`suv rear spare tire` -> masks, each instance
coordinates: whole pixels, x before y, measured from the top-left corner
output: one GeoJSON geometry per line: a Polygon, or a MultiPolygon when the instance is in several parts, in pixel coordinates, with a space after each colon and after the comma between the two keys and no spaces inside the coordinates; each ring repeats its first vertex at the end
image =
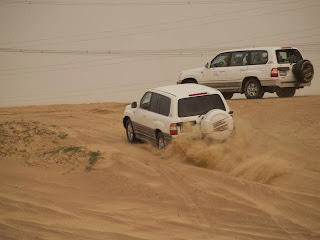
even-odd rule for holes
{"type": "Polygon", "coordinates": [[[309,83],[313,79],[314,73],[314,69],[312,63],[308,60],[300,60],[294,65],[293,65],[292,69],[293,73],[297,79],[299,81],[303,83],[309,83]]]}
{"type": "Polygon", "coordinates": [[[206,135],[206,136],[215,140],[223,140],[229,137],[233,131],[234,128],[233,121],[232,117],[226,112],[222,110],[218,109],[214,109],[206,113],[206,114],[201,121],[201,129],[202,133],[206,135]]]}

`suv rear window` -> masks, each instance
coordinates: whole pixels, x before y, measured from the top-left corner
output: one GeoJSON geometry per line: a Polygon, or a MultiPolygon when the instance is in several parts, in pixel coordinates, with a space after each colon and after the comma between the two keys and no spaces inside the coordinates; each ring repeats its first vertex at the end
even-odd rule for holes
{"type": "Polygon", "coordinates": [[[276,52],[277,60],[279,64],[290,63],[297,63],[298,61],[303,59],[300,53],[297,49],[282,49],[280,50],[276,50],[276,52]]]}
{"type": "Polygon", "coordinates": [[[180,117],[184,117],[200,115],[204,114],[213,109],[217,109],[226,110],[223,102],[219,95],[215,94],[211,94],[213,95],[207,95],[195,97],[186,98],[178,100],[178,116],[180,117]]]}

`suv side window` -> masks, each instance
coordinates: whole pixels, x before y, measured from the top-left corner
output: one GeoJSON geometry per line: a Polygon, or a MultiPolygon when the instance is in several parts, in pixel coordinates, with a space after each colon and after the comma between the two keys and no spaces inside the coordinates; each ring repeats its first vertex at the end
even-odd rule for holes
{"type": "Polygon", "coordinates": [[[171,99],[168,97],[161,95],[160,96],[160,100],[159,109],[158,113],[165,116],[168,116],[170,112],[171,99]]]}
{"type": "Polygon", "coordinates": [[[230,66],[244,66],[248,64],[248,52],[235,52],[231,53],[231,55],[230,66]]]}
{"type": "Polygon", "coordinates": [[[227,67],[229,64],[230,53],[222,53],[217,56],[211,61],[210,68],[221,67],[227,67]]]}
{"type": "Polygon", "coordinates": [[[250,54],[250,60],[249,65],[259,65],[266,64],[268,61],[268,52],[264,50],[259,50],[255,51],[251,51],[250,54]]]}
{"type": "Polygon", "coordinates": [[[146,92],[141,100],[140,104],[140,108],[147,110],[149,110],[151,98],[152,97],[152,93],[150,92],[146,92]]]}
{"type": "Polygon", "coordinates": [[[160,99],[160,95],[156,93],[152,93],[152,96],[150,104],[150,108],[149,110],[156,113],[158,112],[159,101],[160,99]]]}
{"type": "Polygon", "coordinates": [[[146,110],[148,110],[155,113],[163,115],[168,116],[170,112],[171,100],[170,98],[156,93],[148,92],[144,95],[144,96],[141,101],[141,107],[146,110]]]}

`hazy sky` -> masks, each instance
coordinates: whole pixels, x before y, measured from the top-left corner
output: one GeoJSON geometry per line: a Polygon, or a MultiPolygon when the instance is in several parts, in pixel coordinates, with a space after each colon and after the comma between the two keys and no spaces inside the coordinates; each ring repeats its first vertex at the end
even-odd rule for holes
{"type": "Polygon", "coordinates": [[[156,0],[38,0],[31,1],[0,0],[0,106],[67,103],[103,102],[107,101],[124,102],[136,100],[148,88],[176,83],[180,71],[203,66],[220,51],[240,47],[263,46],[295,46],[299,48],[304,58],[311,60],[315,67],[316,74],[311,86],[298,91],[298,95],[320,94],[319,72],[320,68],[320,0],[293,1],[287,0],[236,0],[188,1],[178,0],[174,1],[156,0]],[[52,54],[44,53],[4,52],[3,48],[42,50],[54,50],[52,54]],[[188,48],[188,56],[178,55],[175,49],[188,48]],[[66,50],[67,54],[60,51],[66,50]]]}

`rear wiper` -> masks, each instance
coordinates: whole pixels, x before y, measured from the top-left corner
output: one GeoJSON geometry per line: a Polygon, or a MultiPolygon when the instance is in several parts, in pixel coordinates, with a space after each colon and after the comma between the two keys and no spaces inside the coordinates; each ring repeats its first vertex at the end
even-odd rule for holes
{"type": "Polygon", "coordinates": [[[209,110],[204,113],[199,115],[198,118],[199,118],[209,112],[211,110],[209,110]]]}

